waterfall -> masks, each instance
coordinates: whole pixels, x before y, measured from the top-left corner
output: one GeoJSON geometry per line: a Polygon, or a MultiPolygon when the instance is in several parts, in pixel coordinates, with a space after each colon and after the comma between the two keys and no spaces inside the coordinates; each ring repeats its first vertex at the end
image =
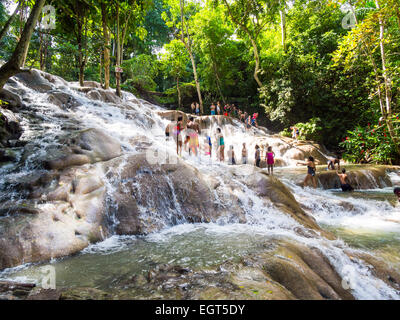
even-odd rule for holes
{"type": "MultiPolygon", "coordinates": [[[[301,188],[289,177],[285,177],[285,167],[293,167],[303,155],[296,144],[262,129],[246,130],[244,124],[235,119],[230,121],[207,117],[201,119],[203,133],[200,138],[201,144],[208,134],[212,137],[214,147],[212,158],[203,154],[196,158],[185,153],[180,160],[194,174],[198,171],[213,196],[210,200],[218,214],[215,219],[202,216],[192,225],[187,217],[181,200],[182,194],[176,190],[176,183],[168,173],[162,177],[155,189],[145,188],[141,181],[155,179],[155,173],[145,168],[137,171],[134,177],[125,175],[130,158],[142,154],[144,150],[154,150],[175,158],[176,148],[174,141],[165,141],[164,131],[169,121],[158,114],[166,110],[138,99],[132,94],[124,92],[122,99],[111,102],[90,99],[90,92],[98,92],[106,97],[113,92],[96,88],[84,90],[59,78],[35,71],[37,76],[48,88],[44,91],[33,88],[16,76],[4,87],[19,95],[25,106],[17,115],[25,132],[20,139],[27,142],[25,146],[13,148],[18,155],[17,163],[0,166],[0,202],[25,200],[25,195],[19,186],[27,176],[36,175],[41,176],[47,172],[43,163],[50,157],[56,157],[71,134],[77,131],[93,128],[100,130],[120,143],[123,154],[115,160],[85,164],[89,168],[95,168],[104,183],[106,192],[105,201],[108,229],[108,239],[97,244],[92,244],[83,252],[93,254],[126,249],[126,241],[130,241],[137,236],[118,236],[116,231],[122,222],[118,220],[118,211],[121,205],[115,197],[117,193],[136,200],[141,225],[147,241],[166,241],[177,234],[188,235],[201,227],[211,234],[248,234],[257,242],[260,236],[269,239],[288,239],[320,250],[343,278],[354,272],[355,284],[352,293],[358,299],[400,299],[398,292],[373,275],[364,261],[350,259],[346,252],[354,250],[340,240],[329,240],[314,233],[283,211],[266,197],[261,196],[248,185],[248,179],[256,170],[253,165],[229,166],[218,161],[215,152],[215,132],[218,127],[222,127],[227,149],[232,145],[239,164],[242,144],[246,143],[250,160],[256,144],[272,146],[283,167],[281,173],[284,184],[290,189],[297,201],[320,225],[377,227],[400,233],[400,224],[390,221],[399,216],[399,207],[394,208],[389,202],[377,201],[363,198],[341,197],[332,191],[301,188]]],[[[6,276],[13,272],[7,269],[2,274],[6,276]]],[[[375,181],[373,176],[366,172],[369,179],[375,181]]],[[[328,155],[318,150],[324,158],[328,155]]]]}

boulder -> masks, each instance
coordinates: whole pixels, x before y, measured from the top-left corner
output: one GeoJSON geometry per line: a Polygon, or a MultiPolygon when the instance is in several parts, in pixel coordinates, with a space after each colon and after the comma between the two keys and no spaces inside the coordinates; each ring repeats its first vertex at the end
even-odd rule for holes
{"type": "Polygon", "coordinates": [[[55,90],[56,91],[53,91],[48,94],[48,98],[49,102],[54,104],[65,110],[72,109],[73,109],[81,105],[81,103],[76,100],[73,96],[68,94],[64,92],[55,90]]]}
{"type": "Polygon", "coordinates": [[[0,89],[0,100],[4,101],[7,103],[5,107],[7,107],[7,109],[10,109],[15,111],[23,107],[23,103],[20,97],[16,94],[9,90],[2,88],[4,89],[0,89]]]}
{"type": "Polygon", "coordinates": [[[17,140],[21,137],[23,130],[17,118],[13,112],[4,108],[0,107],[0,144],[4,147],[10,145],[10,140],[17,140]]]}
{"type": "Polygon", "coordinates": [[[301,207],[291,192],[280,180],[273,176],[269,176],[264,172],[256,172],[248,177],[246,180],[246,184],[251,188],[256,191],[259,196],[267,198],[279,209],[290,216],[302,225],[323,235],[329,239],[335,239],[334,235],[320,228],[320,227],[312,216],[308,215],[301,207]]]}
{"type": "Polygon", "coordinates": [[[108,170],[108,178],[115,182],[113,197],[114,206],[109,209],[114,210],[116,218],[119,222],[117,229],[118,234],[131,234],[146,233],[156,231],[168,225],[174,225],[180,222],[207,222],[215,219],[216,215],[212,193],[208,185],[198,171],[181,160],[171,155],[171,164],[154,163],[146,154],[131,155],[124,159],[116,159],[104,164],[104,168],[108,170]]]}
{"type": "Polygon", "coordinates": [[[40,71],[35,69],[31,69],[33,70],[23,72],[18,74],[14,76],[16,78],[29,88],[42,93],[47,92],[53,89],[53,87],[52,83],[48,81],[44,76],[43,78],[43,73],[40,71]]]}
{"type": "Polygon", "coordinates": [[[0,219],[0,270],[25,263],[44,261],[70,255],[82,250],[91,243],[99,241],[109,234],[108,230],[109,226],[106,213],[106,189],[103,182],[99,177],[103,175],[96,168],[72,168],[63,172],[57,183],[52,185],[42,197],[40,201],[24,201],[19,204],[11,203],[3,203],[1,211],[7,215],[0,219]]]}
{"type": "MultiPolygon", "coordinates": [[[[351,167],[351,166],[347,168],[347,172],[350,184],[356,189],[370,189],[390,187],[392,186],[392,182],[387,174],[387,170],[391,167],[385,166],[363,166],[351,167]]],[[[323,170],[318,173],[317,177],[320,186],[325,189],[337,189],[341,187],[340,181],[335,171],[328,170],[323,170]]]]}
{"type": "Polygon", "coordinates": [[[98,129],[88,129],[70,134],[64,138],[62,148],[58,148],[48,151],[47,159],[44,162],[46,168],[59,170],[73,166],[78,166],[90,163],[95,163],[101,161],[106,161],[120,156],[122,153],[121,143],[98,129]]]}

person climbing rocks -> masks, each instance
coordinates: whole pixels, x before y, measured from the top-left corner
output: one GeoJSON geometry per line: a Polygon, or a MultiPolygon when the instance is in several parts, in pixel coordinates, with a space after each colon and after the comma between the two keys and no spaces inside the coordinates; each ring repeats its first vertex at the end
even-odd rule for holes
{"type": "Polygon", "coordinates": [[[255,147],[256,152],[255,153],[255,165],[258,167],[260,167],[261,155],[260,147],[257,144],[255,147]]]}
{"type": "Polygon", "coordinates": [[[213,102],[210,107],[211,113],[211,115],[216,115],[216,107],[213,102]]]}
{"type": "Polygon", "coordinates": [[[247,164],[248,154],[247,148],[246,147],[246,143],[243,143],[242,154],[242,164],[247,164]]]}
{"type": "Polygon", "coordinates": [[[229,150],[228,153],[229,160],[229,164],[234,165],[236,165],[236,163],[234,149],[233,145],[231,145],[229,150]]]}
{"type": "Polygon", "coordinates": [[[393,191],[394,193],[398,198],[398,199],[400,203],[400,187],[395,187],[393,191]]]}
{"type": "Polygon", "coordinates": [[[254,113],[251,119],[251,125],[257,127],[258,127],[257,119],[258,117],[258,113],[254,113]]]}
{"type": "Polygon", "coordinates": [[[225,146],[224,137],[220,128],[217,128],[217,137],[218,153],[218,157],[221,162],[224,162],[225,157],[224,156],[224,150],[225,146]]]}
{"type": "Polygon", "coordinates": [[[346,169],[344,169],[343,167],[341,175],[338,171],[338,170],[336,171],[338,176],[340,180],[341,186],[342,191],[345,192],[350,192],[354,190],[354,189],[349,183],[348,174],[347,176],[346,169]]]}
{"type": "Polygon", "coordinates": [[[195,156],[199,155],[198,154],[199,142],[199,134],[201,134],[200,125],[194,122],[194,117],[190,117],[189,119],[189,123],[187,125],[187,138],[189,137],[188,141],[184,141],[189,143],[189,150],[192,151],[195,156]]]}
{"type": "Polygon", "coordinates": [[[268,174],[273,175],[273,171],[275,160],[275,154],[272,150],[272,148],[270,145],[267,149],[266,158],[268,174]]]}
{"type": "Polygon", "coordinates": [[[250,129],[251,127],[251,123],[252,119],[251,121],[251,116],[249,115],[245,123],[246,129],[246,131],[250,129]]]}
{"type": "Polygon", "coordinates": [[[314,188],[317,188],[316,169],[315,159],[311,156],[306,161],[302,162],[298,162],[296,165],[300,163],[300,164],[308,166],[307,167],[307,174],[303,183],[303,185],[305,188],[308,184],[309,180],[311,180],[314,188]]]}
{"type": "Polygon", "coordinates": [[[339,157],[334,157],[336,158],[328,158],[327,166],[327,170],[336,170],[336,164],[338,165],[337,169],[340,170],[340,161],[339,157]]]}

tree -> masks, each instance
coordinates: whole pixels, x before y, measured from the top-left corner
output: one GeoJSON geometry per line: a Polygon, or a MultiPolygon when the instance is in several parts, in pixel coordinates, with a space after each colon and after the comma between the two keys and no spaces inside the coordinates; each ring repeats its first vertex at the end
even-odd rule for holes
{"type": "MultiPolygon", "coordinates": [[[[337,65],[343,65],[347,71],[354,68],[354,64],[360,61],[360,56],[365,56],[372,70],[373,80],[368,78],[366,80],[374,86],[376,92],[373,96],[377,97],[381,114],[390,135],[396,147],[398,155],[400,155],[400,140],[394,128],[393,121],[393,92],[399,89],[399,84],[398,79],[400,72],[400,66],[397,58],[400,52],[397,44],[400,33],[400,26],[397,22],[395,23],[393,17],[396,17],[398,8],[389,0],[375,0],[369,14],[360,22],[355,10],[352,10],[356,24],[355,28],[344,38],[339,48],[335,53],[334,59],[337,65]]],[[[359,0],[358,5],[366,5],[367,3],[359,0]]]]}
{"type": "Polygon", "coordinates": [[[20,10],[20,2],[16,8],[13,13],[6,22],[1,31],[0,32],[0,42],[4,36],[7,32],[11,25],[15,19],[19,10],[20,10]]]}
{"type": "Polygon", "coordinates": [[[32,9],[28,19],[22,32],[21,37],[14,51],[12,56],[9,61],[0,68],[0,89],[2,89],[9,78],[18,73],[22,71],[21,68],[24,63],[25,53],[29,47],[29,43],[36,25],[46,0],[37,0],[34,5],[32,9]]]}
{"type": "Polygon", "coordinates": [[[190,58],[186,49],[184,45],[181,41],[173,39],[169,44],[164,45],[165,52],[162,56],[161,61],[164,71],[170,76],[176,80],[177,91],[178,97],[178,106],[181,107],[181,102],[180,81],[183,77],[187,76],[187,72],[186,67],[188,62],[190,58]]]}
{"type": "Polygon", "coordinates": [[[111,40],[110,33],[108,25],[108,16],[109,14],[106,1],[105,0],[101,0],[100,3],[101,9],[102,23],[103,37],[104,43],[103,48],[104,60],[103,58],[104,70],[104,87],[105,89],[109,89],[110,85],[110,50],[111,40]]]}
{"type": "Polygon", "coordinates": [[[248,38],[252,45],[255,62],[254,78],[260,88],[263,86],[259,76],[261,72],[258,39],[260,35],[265,29],[268,23],[271,22],[272,18],[276,13],[280,5],[279,0],[222,0],[226,7],[228,14],[233,22],[237,25],[248,38]]]}
{"type": "MultiPolygon", "coordinates": [[[[115,1],[116,29],[115,37],[116,41],[116,68],[119,69],[123,62],[123,55],[124,45],[126,38],[127,32],[130,27],[131,32],[143,38],[146,34],[146,30],[140,27],[144,20],[144,16],[149,4],[149,0],[127,0],[125,1],[115,1]]],[[[116,71],[116,92],[118,96],[121,96],[121,73],[117,70],[116,71]]]]}
{"type": "Polygon", "coordinates": [[[200,8],[199,4],[189,1],[186,4],[186,0],[166,0],[166,2],[170,8],[169,12],[170,14],[169,16],[164,12],[163,17],[167,24],[170,28],[174,28],[176,31],[175,33],[176,37],[180,39],[184,45],[189,55],[192,65],[194,78],[196,86],[200,107],[201,113],[204,114],[204,109],[202,96],[201,92],[200,83],[198,76],[197,70],[196,63],[193,50],[193,43],[190,25],[191,24],[190,20],[199,9],[200,8]]]}

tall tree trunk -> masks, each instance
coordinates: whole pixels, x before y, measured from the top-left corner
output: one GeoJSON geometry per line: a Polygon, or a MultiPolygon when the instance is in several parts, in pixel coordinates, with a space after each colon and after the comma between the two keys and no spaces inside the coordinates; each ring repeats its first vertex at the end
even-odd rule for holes
{"type": "Polygon", "coordinates": [[[106,7],[104,1],[101,2],[102,20],[103,31],[104,43],[104,87],[105,89],[109,89],[110,85],[110,34],[108,28],[108,23],[106,7]]]}
{"type": "Polygon", "coordinates": [[[19,4],[16,9],[15,9],[13,13],[7,21],[3,28],[0,32],[0,41],[1,41],[3,37],[4,37],[8,30],[10,26],[13,22],[14,21],[16,16],[17,16],[17,12],[19,11],[21,3],[19,3],[19,4]]]}
{"type": "Polygon", "coordinates": [[[191,49],[190,37],[187,26],[185,26],[184,19],[184,5],[183,1],[185,0],[180,0],[181,22],[181,40],[185,46],[190,56],[191,62],[192,64],[194,77],[198,96],[200,106],[201,114],[204,114],[203,100],[202,99],[200,84],[198,78],[195,60],[191,49]],[[186,29],[186,34],[188,38],[187,42],[185,39],[185,31],[186,29]]]}
{"type": "Polygon", "coordinates": [[[211,47],[210,45],[210,50],[211,54],[212,62],[215,75],[217,88],[219,92],[221,98],[224,104],[226,104],[225,98],[222,92],[221,85],[221,81],[219,75],[218,69],[216,63],[215,52],[212,45],[211,47]]]}
{"type": "Polygon", "coordinates": [[[254,74],[254,78],[260,88],[263,86],[262,83],[259,78],[258,75],[260,72],[260,62],[258,50],[257,44],[255,40],[249,33],[249,35],[253,48],[253,52],[255,60],[255,67],[254,74]]]}
{"type": "Polygon", "coordinates": [[[228,9],[229,16],[231,17],[232,21],[236,23],[248,36],[252,44],[253,48],[253,52],[255,60],[255,65],[254,78],[260,88],[262,87],[262,83],[259,78],[258,75],[260,72],[260,62],[257,43],[257,35],[255,38],[245,24],[240,23],[239,21],[235,19],[235,17],[231,11],[231,8],[228,2],[228,0],[223,0],[227,9],[228,9]]]}
{"type": "Polygon", "coordinates": [[[21,67],[23,63],[24,56],[26,49],[29,45],[30,40],[39,17],[41,13],[46,0],[37,0],[34,6],[26,23],[20,39],[14,51],[12,56],[9,61],[0,68],[0,89],[3,88],[8,79],[17,73],[21,72],[21,67]]]}
{"type": "Polygon", "coordinates": [[[44,41],[43,37],[43,32],[39,31],[39,40],[40,44],[39,51],[40,69],[42,71],[44,71],[44,50],[45,44],[43,43],[44,41]]]}
{"type": "MultiPolygon", "coordinates": [[[[116,67],[119,68],[120,66],[120,53],[121,55],[120,48],[121,50],[120,43],[120,24],[119,9],[119,5],[117,1],[117,8],[116,12],[117,16],[117,27],[116,54],[116,67]]],[[[117,96],[121,97],[121,89],[120,85],[121,79],[121,73],[116,70],[116,92],[117,96]]]]}
{"type": "Polygon", "coordinates": [[[177,78],[177,85],[178,101],[178,106],[180,109],[181,105],[181,95],[179,83],[179,78],[177,78]]]}
{"type": "Polygon", "coordinates": [[[99,56],[100,60],[99,73],[99,78],[101,86],[104,88],[103,81],[103,75],[102,73],[104,65],[103,56],[104,53],[102,49],[100,52],[100,58],[99,56]]]}
{"type": "Polygon", "coordinates": [[[387,70],[386,52],[384,43],[385,41],[385,22],[383,19],[381,10],[380,5],[378,0],[375,0],[376,7],[381,12],[378,12],[379,30],[380,49],[382,66],[382,74],[384,81],[385,94],[385,98],[386,116],[384,114],[385,121],[388,128],[389,133],[396,148],[398,155],[400,155],[400,140],[397,135],[393,127],[392,118],[392,108],[391,104],[392,100],[392,86],[390,77],[387,70]]]}
{"type": "Polygon", "coordinates": [[[286,53],[287,49],[286,42],[286,15],[284,9],[282,9],[281,11],[280,9],[281,24],[281,28],[282,42],[282,46],[285,53],[286,53]]]}
{"type": "Polygon", "coordinates": [[[199,100],[201,114],[204,114],[204,111],[202,98],[200,84],[198,78],[197,72],[196,65],[193,54],[191,49],[188,49],[189,53],[192,64],[194,76],[195,81],[196,85],[197,92],[199,100]]]}

